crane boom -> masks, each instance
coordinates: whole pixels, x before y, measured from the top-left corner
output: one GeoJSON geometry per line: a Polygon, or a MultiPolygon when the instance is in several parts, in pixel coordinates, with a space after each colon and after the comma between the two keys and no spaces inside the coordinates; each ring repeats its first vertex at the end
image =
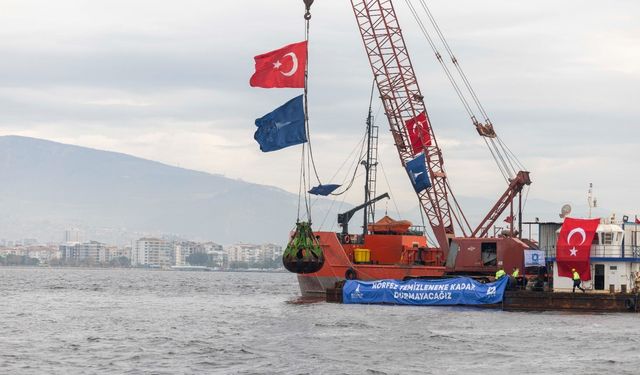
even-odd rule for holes
{"type": "Polygon", "coordinates": [[[529,176],[529,172],[525,171],[519,171],[515,178],[511,179],[509,186],[471,235],[474,237],[485,237],[488,233],[491,227],[502,213],[513,200],[517,194],[521,192],[524,186],[532,184],[529,176]]]}
{"type": "MultiPolygon", "coordinates": [[[[409,137],[404,125],[407,120],[414,118],[423,112],[428,116],[423,99],[393,5],[392,0],[351,0],[354,12],[390,127],[402,165],[414,158],[409,137]]],[[[424,145],[427,168],[433,186],[416,194],[425,212],[440,249],[446,253],[449,248],[449,239],[454,237],[451,208],[449,202],[448,195],[452,195],[447,186],[442,154],[430,124],[427,120],[428,131],[431,139],[430,145],[424,145]]]]}

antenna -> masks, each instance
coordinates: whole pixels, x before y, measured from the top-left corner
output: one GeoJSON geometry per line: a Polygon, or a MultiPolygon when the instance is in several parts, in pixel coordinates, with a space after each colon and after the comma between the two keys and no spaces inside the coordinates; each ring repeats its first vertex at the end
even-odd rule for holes
{"type": "Polygon", "coordinates": [[[591,218],[592,212],[592,208],[598,207],[597,206],[597,198],[595,197],[593,197],[593,191],[592,193],[593,185],[592,183],[589,183],[588,197],[589,213],[589,218],[591,218]]]}
{"type": "Polygon", "coordinates": [[[559,215],[560,218],[564,218],[570,214],[572,209],[572,207],[568,204],[566,204],[562,206],[561,211],[559,215]]]}

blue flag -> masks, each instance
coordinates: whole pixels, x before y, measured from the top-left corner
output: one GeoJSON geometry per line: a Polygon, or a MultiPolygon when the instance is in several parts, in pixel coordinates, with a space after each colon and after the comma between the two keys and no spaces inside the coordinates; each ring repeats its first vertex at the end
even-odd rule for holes
{"type": "Polygon", "coordinates": [[[330,194],[334,191],[339,187],[342,185],[334,184],[328,184],[324,185],[320,184],[321,185],[312,188],[312,189],[308,191],[310,194],[326,196],[330,194]]]}
{"type": "Polygon", "coordinates": [[[301,95],[289,101],[261,118],[255,120],[255,123],[258,128],[254,135],[254,139],[260,144],[260,149],[264,152],[275,151],[289,146],[307,142],[305,127],[305,119],[303,105],[303,96],[301,95]]]}
{"type": "Polygon", "coordinates": [[[429,177],[426,166],[426,161],[424,153],[420,153],[418,157],[406,163],[406,168],[416,192],[420,192],[432,186],[429,177]]]}

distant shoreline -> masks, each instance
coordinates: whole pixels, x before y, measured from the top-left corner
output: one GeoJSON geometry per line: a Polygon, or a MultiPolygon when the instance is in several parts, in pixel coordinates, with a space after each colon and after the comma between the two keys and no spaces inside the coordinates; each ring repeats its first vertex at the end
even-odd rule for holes
{"type": "Polygon", "coordinates": [[[212,269],[208,270],[195,269],[191,270],[187,269],[167,269],[144,267],[98,267],[76,266],[41,266],[11,265],[3,266],[5,265],[0,265],[0,270],[3,269],[66,269],[89,270],[133,270],[156,271],[185,272],[230,272],[234,273],[241,272],[275,273],[289,273],[284,269],[228,269],[216,270],[212,269]]]}

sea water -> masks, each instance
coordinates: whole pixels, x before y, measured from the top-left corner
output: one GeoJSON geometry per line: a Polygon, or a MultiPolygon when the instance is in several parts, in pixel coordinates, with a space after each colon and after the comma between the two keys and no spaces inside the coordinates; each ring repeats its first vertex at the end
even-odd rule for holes
{"type": "Polygon", "coordinates": [[[521,313],[458,307],[431,307],[342,305],[300,299],[295,275],[286,273],[236,272],[190,272],[108,269],[0,268],[0,374],[191,374],[458,374],[462,373],[609,374],[637,374],[640,368],[640,314],[521,313]]]}

